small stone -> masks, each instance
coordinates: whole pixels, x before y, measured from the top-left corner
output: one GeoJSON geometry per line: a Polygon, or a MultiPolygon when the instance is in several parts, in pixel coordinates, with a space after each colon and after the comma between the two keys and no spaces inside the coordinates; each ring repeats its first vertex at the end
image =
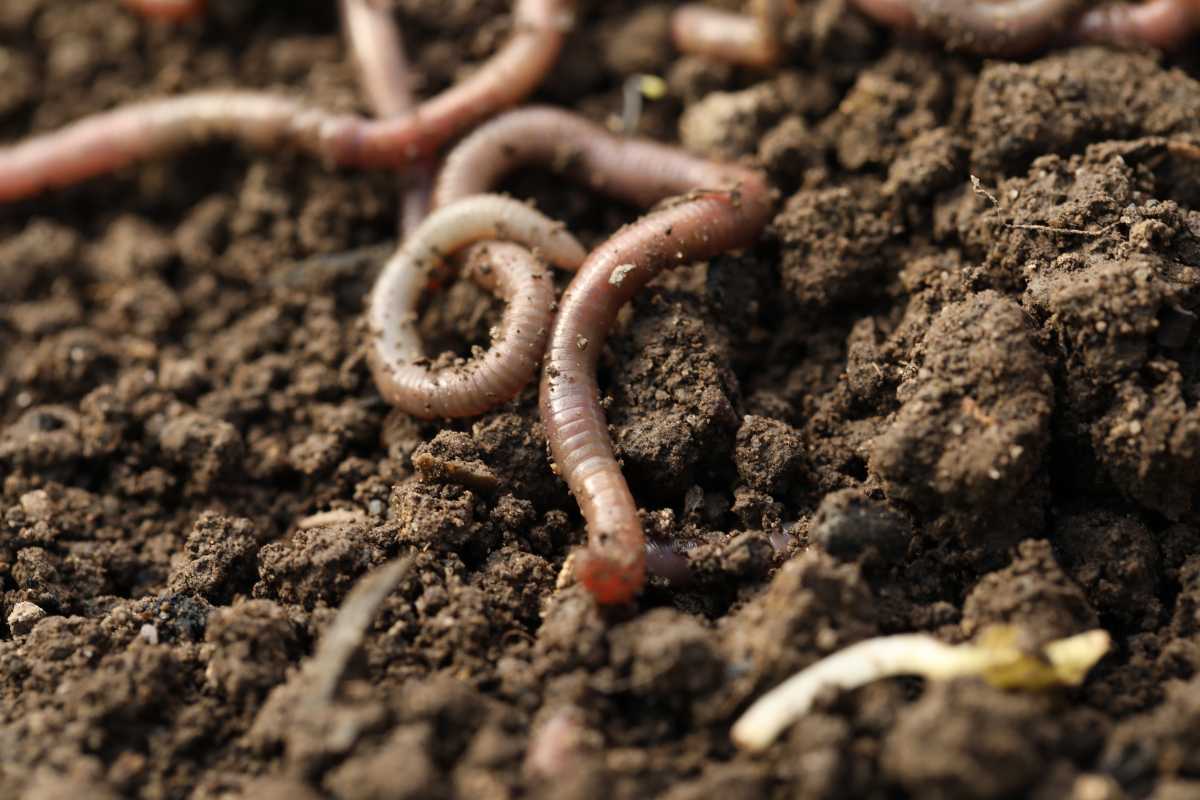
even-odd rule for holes
{"type": "Polygon", "coordinates": [[[14,636],[21,636],[29,633],[36,624],[48,615],[42,608],[31,602],[21,601],[14,606],[7,619],[8,625],[14,636]]]}
{"type": "Polygon", "coordinates": [[[159,635],[157,627],[151,624],[147,623],[141,626],[137,637],[149,645],[157,645],[159,642],[159,635]]]}

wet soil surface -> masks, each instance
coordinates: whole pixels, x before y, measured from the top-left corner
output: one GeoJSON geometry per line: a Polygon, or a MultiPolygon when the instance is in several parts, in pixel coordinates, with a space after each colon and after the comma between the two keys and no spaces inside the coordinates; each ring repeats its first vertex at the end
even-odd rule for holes
{"type": "MultiPolygon", "coordinates": [[[[667,4],[586,2],[561,65],[537,97],[603,121],[621,118],[623,81],[637,71],[665,76],[670,91],[643,112],[639,132],[721,157],[757,159],[779,191],[778,216],[755,249],[665,276],[635,302],[601,361],[614,436],[649,529],[686,552],[694,578],[684,589],[653,582],[635,608],[600,613],[562,569],[584,532],[574,504],[550,468],[532,391],[475,421],[419,424],[382,404],[363,363],[362,301],[395,236],[396,188],[390,175],[334,174],[300,156],[213,145],[0,211],[0,797],[57,798],[864,798],[1186,798],[1200,795],[1200,61],[1080,48],[1024,63],[984,63],[890,36],[836,3],[803,4],[788,28],[789,67],[764,75],[675,56],[666,37],[667,4]],[[806,664],[871,635],[921,629],[958,642],[1000,621],[1020,625],[1035,643],[1103,626],[1116,645],[1080,690],[1009,695],[971,680],[943,686],[896,680],[827,699],[762,756],[735,752],[727,729],[750,700],[806,664]],[[409,564],[331,689],[313,677],[313,653],[351,587],[374,568],[400,556],[409,564]]],[[[5,0],[0,6],[0,137],[8,141],[132,99],[212,86],[272,87],[341,110],[364,110],[331,3],[216,2],[206,22],[174,29],[142,23],[109,0],[5,0]]],[[[494,49],[509,29],[507,1],[395,0],[426,94],[440,90],[494,49]]],[[[509,185],[594,243],[635,213],[535,172],[509,185]]],[[[431,301],[422,323],[430,340],[461,353],[486,341],[497,305],[464,284],[431,301]]]]}

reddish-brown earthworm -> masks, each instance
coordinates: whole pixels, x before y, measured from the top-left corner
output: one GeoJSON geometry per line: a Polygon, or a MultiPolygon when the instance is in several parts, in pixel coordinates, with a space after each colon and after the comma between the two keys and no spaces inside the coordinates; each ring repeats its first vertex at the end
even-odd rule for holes
{"type": "Polygon", "coordinates": [[[443,263],[447,257],[475,243],[497,239],[516,242],[538,250],[549,262],[566,269],[577,269],[587,252],[562,226],[514,199],[493,195],[475,195],[436,210],[412,233],[384,268],[372,292],[367,318],[373,332],[368,361],[383,398],[410,414],[424,418],[474,416],[514,396],[532,378],[543,355],[553,310],[554,286],[540,262],[527,249],[491,242],[475,252],[476,279],[509,302],[490,349],[464,364],[433,369],[423,351],[416,325],[419,299],[432,270],[443,263]]]}
{"type": "Polygon", "coordinates": [[[1080,10],[1083,0],[1005,0],[1001,2],[950,0],[915,0],[917,24],[947,42],[953,47],[983,55],[1010,57],[1026,55],[1045,46],[1069,28],[1076,13],[1080,10]]]}
{"type": "Polygon", "coordinates": [[[555,464],[579,503],[588,527],[588,546],[576,555],[576,575],[600,603],[625,603],[639,592],[645,580],[645,539],[635,503],[615,457],[599,395],[596,370],[599,353],[622,305],[664,268],[708,258],[753,243],[768,220],[772,203],[767,183],[760,173],[745,168],[711,165],[709,179],[698,184],[705,187],[623,229],[591,253],[564,293],[551,335],[541,387],[540,409],[555,464]]]}
{"type": "Polygon", "coordinates": [[[124,0],[124,4],[128,7],[147,17],[172,22],[180,22],[195,18],[203,14],[206,7],[206,0],[124,0]]]}
{"type": "Polygon", "coordinates": [[[274,95],[250,92],[207,92],[139,103],[80,120],[60,130],[0,149],[0,201],[16,200],[54,186],[71,184],[210,139],[231,138],[262,149],[287,144],[309,151],[330,164],[343,166],[399,168],[430,157],[441,144],[474,124],[525,97],[539,83],[557,57],[569,19],[570,0],[516,0],[513,32],[506,45],[472,76],[400,117],[377,120],[334,114],[274,95]]]}
{"type": "Polygon", "coordinates": [[[781,55],[778,29],[787,11],[788,0],[751,0],[748,14],[741,14],[713,8],[700,4],[686,4],[675,11],[671,20],[671,30],[674,43],[681,52],[700,55],[722,61],[756,67],[769,67],[777,63],[781,55]]]}

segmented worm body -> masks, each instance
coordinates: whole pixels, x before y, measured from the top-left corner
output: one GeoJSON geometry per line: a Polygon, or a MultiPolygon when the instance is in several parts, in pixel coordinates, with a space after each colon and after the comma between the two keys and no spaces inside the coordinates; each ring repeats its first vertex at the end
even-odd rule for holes
{"type": "Polygon", "coordinates": [[[411,414],[424,418],[474,416],[515,395],[533,376],[542,357],[553,311],[554,286],[539,260],[527,249],[493,241],[476,252],[471,260],[476,279],[509,302],[490,349],[465,364],[433,369],[424,353],[416,325],[419,299],[431,271],[449,256],[473,244],[489,240],[506,240],[534,248],[551,263],[566,269],[577,269],[587,254],[580,244],[559,224],[516,200],[496,195],[474,195],[433,212],[409,237],[385,266],[373,290],[368,309],[368,321],[374,333],[368,359],[381,395],[389,402],[411,414]]]}
{"type": "Polygon", "coordinates": [[[206,0],[123,0],[126,6],[147,17],[172,22],[180,22],[195,18],[203,14],[206,7],[206,0]]]}
{"type": "Polygon", "coordinates": [[[400,117],[377,120],[334,114],[274,95],[254,92],[208,92],[139,103],[83,119],[60,130],[0,149],[0,201],[10,201],[119,169],[138,161],[169,154],[189,145],[220,138],[234,139],[262,149],[288,144],[310,152],[330,164],[366,168],[399,168],[431,156],[444,142],[487,117],[525,97],[551,68],[560,50],[571,7],[569,0],[516,0],[513,32],[506,45],[472,76],[400,117]]]}

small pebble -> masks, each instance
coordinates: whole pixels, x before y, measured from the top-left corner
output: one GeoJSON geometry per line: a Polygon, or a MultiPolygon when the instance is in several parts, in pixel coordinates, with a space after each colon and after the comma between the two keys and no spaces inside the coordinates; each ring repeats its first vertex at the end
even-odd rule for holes
{"type": "Polygon", "coordinates": [[[157,645],[159,642],[159,634],[156,626],[146,623],[141,626],[138,634],[138,638],[150,645],[157,645]]]}
{"type": "Polygon", "coordinates": [[[46,612],[34,603],[23,601],[16,603],[6,620],[14,636],[22,636],[30,632],[35,625],[47,616],[46,612]]]}

